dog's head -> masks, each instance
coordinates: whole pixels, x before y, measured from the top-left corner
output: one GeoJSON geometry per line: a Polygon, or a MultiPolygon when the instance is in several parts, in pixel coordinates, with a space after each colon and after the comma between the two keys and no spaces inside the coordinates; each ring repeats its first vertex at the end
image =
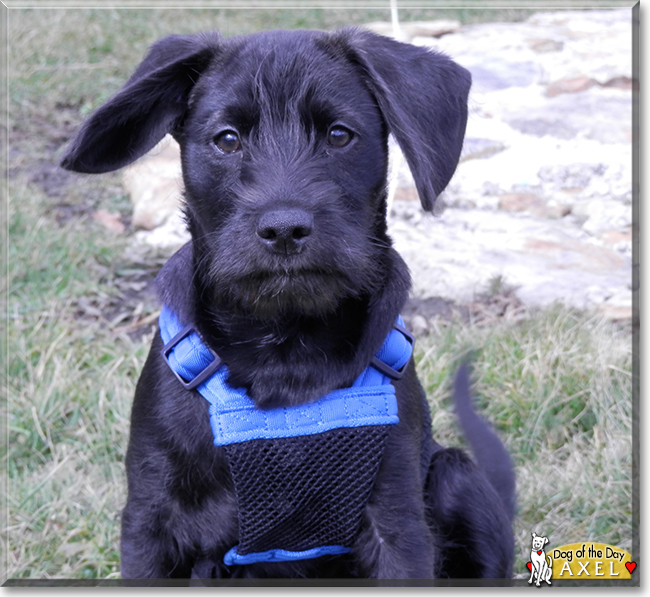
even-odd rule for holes
{"type": "Polygon", "coordinates": [[[532,550],[537,551],[543,549],[544,545],[548,543],[548,538],[544,536],[540,536],[533,532],[532,533],[532,550]]]}
{"type": "Polygon", "coordinates": [[[470,73],[440,54],[356,29],[337,32],[275,31],[224,40],[217,33],[167,37],[155,44],[125,86],[87,120],[61,163],[70,170],[94,173],[114,170],[134,162],[170,132],[181,145],[187,216],[195,251],[209,288],[216,288],[239,308],[264,318],[286,311],[316,316],[333,310],[343,299],[367,295],[381,282],[380,255],[390,245],[385,233],[387,135],[392,133],[402,149],[413,174],[423,206],[429,211],[454,172],[460,155],[466,122],[470,73]]]}

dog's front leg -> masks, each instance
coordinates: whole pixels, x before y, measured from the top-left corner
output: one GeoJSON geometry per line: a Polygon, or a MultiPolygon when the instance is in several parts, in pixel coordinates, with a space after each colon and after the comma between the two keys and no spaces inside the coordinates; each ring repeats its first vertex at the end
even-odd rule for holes
{"type": "Polygon", "coordinates": [[[178,553],[173,553],[176,546],[166,531],[164,521],[166,517],[164,512],[150,500],[146,502],[130,499],[122,513],[121,560],[121,574],[123,579],[168,578],[173,577],[190,578],[190,567],[184,566],[178,553]]]}
{"type": "Polygon", "coordinates": [[[528,584],[532,584],[536,568],[535,563],[534,563],[531,558],[531,573],[530,577],[528,581],[528,584]]]}
{"type": "Polygon", "coordinates": [[[431,578],[433,574],[433,551],[432,538],[426,527],[421,525],[420,517],[410,510],[412,505],[403,504],[404,511],[392,511],[388,517],[382,512],[380,507],[367,507],[368,524],[361,534],[357,543],[356,551],[359,562],[366,575],[372,578],[385,579],[414,579],[431,578]]]}
{"type": "Polygon", "coordinates": [[[548,579],[548,567],[546,562],[544,558],[542,565],[541,566],[541,578],[539,578],[540,584],[542,580],[548,582],[547,577],[548,579]]]}
{"type": "Polygon", "coordinates": [[[355,553],[365,575],[374,578],[386,579],[429,578],[433,576],[434,549],[432,536],[426,521],[420,476],[415,452],[405,449],[402,435],[404,430],[398,427],[389,436],[378,476],[365,512],[363,528],[355,547],[355,553]]]}

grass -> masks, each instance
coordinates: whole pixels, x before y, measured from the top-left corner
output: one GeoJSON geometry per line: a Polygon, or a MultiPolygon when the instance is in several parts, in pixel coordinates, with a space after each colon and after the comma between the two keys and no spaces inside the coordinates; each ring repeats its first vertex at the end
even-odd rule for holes
{"type": "MultiPolygon", "coordinates": [[[[10,347],[8,363],[9,391],[8,427],[9,447],[5,462],[9,477],[7,547],[7,574],[23,578],[106,578],[118,571],[116,544],[117,516],[124,499],[123,449],[126,441],[130,400],[147,349],[144,342],[134,343],[108,321],[84,315],[83,304],[90,296],[107,303],[105,295],[116,293],[108,278],[103,286],[97,281],[106,276],[106,264],[119,250],[114,239],[105,237],[94,227],[74,220],[62,227],[47,226],[47,219],[24,219],[12,209],[9,261],[10,300],[9,305],[10,347]]],[[[38,192],[27,187],[13,189],[11,209],[17,201],[22,209],[38,210],[34,203],[38,192]]],[[[117,272],[113,263],[110,274],[117,272]]]]}
{"type": "MultiPolygon", "coordinates": [[[[117,174],[96,177],[70,176],[55,169],[59,153],[80,119],[115,91],[151,42],[166,33],[204,30],[207,23],[229,35],[270,27],[326,27],[389,18],[388,10],[369,12],[342,10],[243,11],[173,10],[12,10],[9,14],[10,166],[8,240],[8,297],[6,441],[2,454],[6,477],[4,548],[6,577],[26,579],[119,578],[119,512],[125,501],[124,459],[131,399],[152,333],[151,322],[158,307],[147,288],[164,255],[135,253],[130,244],[130,228],[125,235],[112,234],[91,219],[97,208],[116,212],[128,223],[131,209],[117,174]]],[[[464,445],[449,400],[450,378],[460,359],[471,352],[478,409],[492,422],[507,443],[517,466],[518,496],[516,572],[523,573],[531,530],[549,535],[552,546],[587,540],[610,543],[631,551],[631,336],[629,328],[557,306],[546,310],[476,322],[439,320],[429,336],[417,340],[418,369],[431,401],[436,438],[447,445],[464,445]]],[[[412,18],[512,19],[525,13],[416,11],[412,18]]]]}
{"type": "Polygon", "coordinates": [[[517,472],[518,510],[515,528],[517,542],[515,572],[524,573],[531,531],[547,535],[553,547],[580,541],[602,541],[632,551],[632,468],[631,341],[629,331],[596,317],[557,306],[530,313],[523,319],[501,321],[480,326],[459,321],[440,322],[434,334],[422,343],[419,361],[419,372],[432,405],[433,425],[436,436],[443,444],[465,446],[450,405],[449,381],[463,355],[472,354],[477,409],[494,425],[513,456],[517,472]]]}
{"type": "MultiPolygon", "coordinates": [[[[159,38],[170,33],[186,34],[216,28],[226,37],[274,28],[294,29],[299,28],[326,29],[379,20],[391,20],[387,2],[386,9],[268,9],[242,10],[214,9],[87,9],[48,9],[12,10],[9,14],[9,45],[10,80],[17,107],[36,109],[42,95],[55,95],[60,103],[80,106],[83,112],[89,111],[104,100],[127,78],[151,44],[159,38]]],[[[495,15],[495,11],[474,9],[437,10],[416,9],[400,11],[400,20],[427,19],[458,19],[469,24],[495,15]]],[[[531,14],[531,10],[512,9],[499,11],[496,16],[505,20],[517,20],[531,14]]]]}

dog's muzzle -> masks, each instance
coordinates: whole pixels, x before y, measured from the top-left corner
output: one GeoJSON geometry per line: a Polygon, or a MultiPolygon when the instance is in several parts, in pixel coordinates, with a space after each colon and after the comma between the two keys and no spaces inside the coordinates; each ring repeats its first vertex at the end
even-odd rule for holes
{"type": "Polygon", "coordinates": [[[373,486],[390,428],[398,422],[397,403],[392,380],[400,378],[412,354],[413,338],[403,327],[401,317],[371,363],[350,387],[331,392],[311,403],[299,406],[259,410],[243,388],[233,388],[227,383],[228,369],[190,327],[183,327],[172,312],[164,307],[159,320],[164,347],[161,354],[185,388],[195,388],[209,403],[210,422],[215,444],[225,449],[237,496],[238,508],[239,544],[225,554],[226,565],[298,560],[350,552],[357,535],[366,503],[373,486]]]}

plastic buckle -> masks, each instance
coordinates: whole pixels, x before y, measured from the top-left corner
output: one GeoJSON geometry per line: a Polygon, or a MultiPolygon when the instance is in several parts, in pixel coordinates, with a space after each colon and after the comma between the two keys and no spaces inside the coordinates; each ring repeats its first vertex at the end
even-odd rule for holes
{"type": "MultiPolygon", "coordinates": [[[[393,380],[400,380],[404,375],[407,366],[410,359],[398,370],[385,363],[376,357],[373,357],[371,364],[373,367],[388,377],[393,380]]],[[[415,337],[405,328],[395,322],[393,328],[402,334],[411,345],[412,349],[415,342],[415,337]]]]}
{"type": "Polygon", "coordinates": [[[205,348],[209,351],[213,358],[212,362],[196,376],[193,380],[187,381],[181,377],[179,373],[173,368],[169,360],[169,356],[172,351],[180,342],[191,334],[195,332],[200,336],[192,326],[186,326],[167,343],[161,350],[161,355],[171,370],[184,388],[190,390],[195,388],[213,375],[222,363],[221,358],[201,339],[205,348]]]}

